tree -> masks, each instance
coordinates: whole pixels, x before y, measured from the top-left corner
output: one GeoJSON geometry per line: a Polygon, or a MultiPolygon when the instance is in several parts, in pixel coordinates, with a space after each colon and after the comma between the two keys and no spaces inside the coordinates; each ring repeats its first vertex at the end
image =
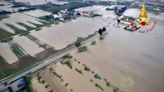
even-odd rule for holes
{"type": "Polygon", "coordinates": [[[81,41],[84,39],[82,37],[78,37],[75,43],[75,46],[79,48],[81,45],[81,41]]]}
{"type": "Polygon", "coordinates": [[[98,32],[99,32],[100,36],[102,36],[103,32],[107,31],[106,30],[106,27],[101,28],[103,29],[100,28],[98,32]]]}
{"type": "Polygon", "coordinates": [[[106,27],[103,27],[102,30],[103,32],[106,31],[106,27]]]}
{"type": "Polygon", "coordinates": [[[75,42],[75,45],[78,49],[81,45],[81,43],[79,42],[75,42]]]}
{"type": "Polygon", "coordinates": [[[98,32],[99,32],[100,36],[102,35],[102,29],[100,28],[98,32]]]}

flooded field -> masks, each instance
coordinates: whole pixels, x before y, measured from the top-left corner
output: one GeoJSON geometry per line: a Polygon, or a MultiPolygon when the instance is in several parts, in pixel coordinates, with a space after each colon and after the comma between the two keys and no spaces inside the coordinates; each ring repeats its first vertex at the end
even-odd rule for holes
{"type": "MultiPolygon", "coordinates": [[[[97,44],[94,46],[88,46],[89,50],[88,52],[79,54],[75,53],[74,52],[74,57],[78,59],[77,60],[81,61],[89,66],[90,66],[101,74],[105,76],[113,83],[118,86],[126,92],[139,92],[137,91],[144,92],[157,92],[155,91],[162,92],[164,90],[162,86],[164,84],[163,77],[164,75],[162,71],[164,70],[163,66],[164,62],[163,63],[164,58],[162,56],[164,53],[163,41],[159,39],[163,39],[163,36],[156,35],[159,31],[162,32],[162,30],[158,30],[158,32],[154,32],[149,34],[145,34],[131,33],[118,29],[115,31],[109,31],[109,33],[103,41],[97,41],[97,44]],[[157,36],[159,37],[157,40],[156,37],[157,36]]],[[[163,34],[164,36],[164,33],[160,33],[163,34]]]]}
{"type": "MultiPolygon", "coordinates": [[[[130,9],[129,9],[126,11],[124,13],[125,16],[131,16],[135,18],[138,18],[139,15],[138,14],[140,13],[140,9],[132,8],[130,9]],[[135,11],[135,12],[134,13],[134,11],[135,11]]],[[[158,13],[148,12],[148,17],[161,21],[164,21],[164,13],[160,12],[162,13],[158,13]]]]}
{"type": "Polygon", "coordinates": [[[41,24],[43,23],[40,23],[38,19],[35,18],[24,14],[18,13],[14,13],[10,15],[9,14],[8,18],[4,18],[4,19],[0,21],[0,28],[4,30],[5,31],[7,31],[11,33],[16,33],[17,30],[15,29],[23,30],[27,30],[26,27],[19,24],[17,23],[23,23],[23,24],[28,26],[31,27],[36,27],[34,24],[41,24]],[[35,23],[33,24],[31,23],[35,23]]]}
{"type": "Polygon", "coordinates": [[[22,13],[35,17],[40,17],[48,15],[52,15],[50,14],[52,13],[44,11],[37,9],[39,10],[33,10],[25,12],[22,13]]]}
{"type": "Polygon", "coordinates": [[[61,49],[65,47],[69,44],[74,42],[77,38],[78,37],[85,37],[89,35],[90,34],[95,33],[93,32],[98,31],[98,29],[104,26],[109,26],[109,25],[114,22],[110,22],[112,19],[116,17],[113,12],[114,11],[106,11],[104,6],[89,6],[91,7],[86,7],[77,9],[77,11],[81,11],[85,10],[90,11],[94,11],[94,12],[99,14],[103,14],[103,16],[102,17],[90,18],[84,17],[80,17],[74,20],[68,21],[64,22],[66,23],[61,23],[58,25],[51,25],[51,27],[46,27],[41,30],[42,31],[36,32],[35,32],[30,33],[42,41],[45,42],[50,45],[55,47],[57,49],[61,49]]]}
{"type": "MultiPolygon", "coordinates": [[[[96,45],[92,46],[89,44],[87,44],[88,48],[88,51],[83,53],[77,53],[76,50],[70,53],[72,56],[83,64],[85,64],[91,68],[94,71],[105,78],[109,80],[112,85],[118,86],[122,90],[126,92],[164,92],[163,84],[164,86],[164,72],[163,74],[164,69],[163,64],[164,66],[164,40],[163,42],[164,36],[163,28],[164,22],[164,17],[163,13],[160,14],[154,17],[155,14],[149,13],[150,17],[158,20],[155,28],[150,32],[146,33],[130,32],[123,29],[123,26],[117,27],[114,25],[116,22],[116,17],[112,11],[106,11],[104,6],[92,6],[90,7],[80,8],[79,10],[93,11],[104,15],[101,17],[90,18],[84,17],[80,17],[74,20],[68,21],[55,25],[55,24],[48,27],[44,27],[39,31],[32,31],[31,34],[32,35],[47,44],[54,47],[56,49],[61,49],[65,47],[69,44],[74,42],[78,37],[85,37],[93,33],[104,26],[106,26],[108,34],[103,40],[96,39],[96,45]]],[[[69,69],[61,64],[60,63],[54,68],[56,72],[62,75],[66,82],[71,83],[65,87],[70,90],[73,89],[77,92],[82,92],[87,91],[94,92],[98,92],[102,89],[98,90],[100,89],[95,88],[94,84],[92,84],[90,79],[94,75],[88,74],[82,76],[75,71],[80,71],[76,69],[74,70],[69,69]],[[87,86],[80,86],[85,85],[87,86]]],[[[31,41],[25,37],[18,37],[13,40],[18,43],[32,56],[39,52],[43,50],[31,41]]],[[[17,59],[7,46],[6,44],[0,44],[0,48],[3,50],[0,53],[7,61],[7,62],[11,63],[17,59]]],[[[19,25],[14,24],[18,19],[17,17],[13,17],[13,19],[5,20],[1,23],[4,28],[4,23],[5,21],[10,23],[22,29],[25,29],[19,25]]],[[[128,11],[136,17],[140,14],[137,14],[138,10],[136,9],[130,9],[124,13],[128,15],[128,11]]],[[[104,92],[111,92],[114,91],[110,88],[104,88],[104,84],[101,83],[101,82],[95,81],[103,85],[104,92]]],[[[21,22],[29,20],[26,15],[20,19],[21,22]]],[[[38,21],[33,18],[29,17],[32,22],[39,23],[38,21]]],[[[75,68],[82,69],[82,67],[74,63],[75,68]]],[[[34,78],[33,83],[37,85],[36,78],[34,78]]],[[[14,33],[12,29],[10,31],[7,26],[9,32],[14,33]]],[[[48,77],[48,78],[52,78],[52,75],[48,77]]],[[[42,90],[46,91],[45,89],[42,90]]]]}
{"type": "Polygon", "coordinates": [[[89,18],[80,17],[75,20],[69,21],[65,23],[61,23],[58,25],[52,25],[51,27],[47,28],[43,28],[41,31],[37,32],[32,32],[31,34],[33,35],[44,42],[45,42],[50,45],[55,47],[57,49],[61,49],[65,47],[69,44],[74,42],[77,38],[78,37],[84,37],[88,36],[88,35],[93,33],[99,29],[97,28],[99,28],[105,25],[106,24],[100,17],[95,19],[89,18]]]}
{"type": "MultiPolygon", "coordinates": [[[[98,17],[93,19],[89,18],[84,18],[82,17],[72,21],[53,26],[50,28],[45,28],[39,32],[33,32],[32,34],[46,42],[59,49],[65,47],[69,43],[74,40],[79,36],[84,36],[89,34],[93,32],[99,28],[105,25],[107,26],[108,34],[104,40],[96,40],[96,45],[92,46],[88,45],[88,51],[83,53],[79,53],[76,51],[72,52],[73,57],[82,63],[87,65],[93,70],[106,78],[114,85],[118,86],[122,90],[126,92],[162,92],[164,91],[163,87],[164,83],[163,77],[164,77],[163,69],[164,61],[163,63],[164,57],[163,58],[164,50],[164,45],[163,41],[164,37],[163,27],[164,23],[163,18],[163,14],[158,15],[158,17],[153,17],[150,12],[150,16],[158,20],[155,29],[148,33],[131,32],[124,30],[122,26],[118,28],[112,24],[117,23],[113,20],[115,16],[110,12],[105,11],[103,7],[99,6],[93,11],[105,14],[103,17],[98,17]],[[161,18],[161,20],[158,19],[161,18]]],[[[97,89],[92,89],[91,85],[77,74],[73,71],[64,67],[57,63],[57,73],[61,74],[65,80],[69,81],[70,85],[67,87],[73,88],[78,92],[83,92],[84,88],[92,91],[97,92],[97,89]],[[81,87],[83,83],[88,86],[81,87]],[[77,80],[77,77],[81,79],[77,80]],[[81,85],[77,84],[81,83],[81,85]]],[[[105,89],[105,92],[112,92],[112,89],[105,89]]],[[[136,9],[133,9],[134,15],[136,9]]],[[[81,66],[76,66],[79,68],[81,66]]],[[[88,76],[90,75],[85,75],[88,76]]]]}

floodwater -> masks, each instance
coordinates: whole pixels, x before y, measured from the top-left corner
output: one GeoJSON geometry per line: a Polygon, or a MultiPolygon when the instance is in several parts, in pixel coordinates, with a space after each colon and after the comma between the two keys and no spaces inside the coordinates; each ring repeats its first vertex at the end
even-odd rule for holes
{"type": "Polygon", "coordinates": [[[78,37],[84,37],[88,36],[88,35],[93,33],[99,29],[101,27],[106,24],[105,22],[100,19],[102,18],[98,18],[96,19],[80,17],[81,18],[79,18],[75,20],[69,21],[65,23],[62,23],[58,25],[52,25],[51,27],[47,28],[43,28],[41,31],[37,32],[32,32],[31,34],[36,37],[40,40],[47,43],[48,44],[55,47],[57,49],[61,49],[65,47],[69,44],[74,42],[77,38],[78,37]]]}
{"type": "MultiPolygon", "coordinates": [[[[146,33],[131,32],[125,31],[122,27],[118,28],[113,25],[117,22],[114,20],[116,16],[114,15],[112,11],[105,11],[105,7],[101,6],[91,6],[91,11],[93,7],[93,10],[98,13],[105,14],[101,17],[91,18],[87,18],[81,17],[71,21],[65,23],[61,23],[57,25],[51,25],[51,27],[46,27],[39,31],[32,32],[31,35],[35,36],[40,40],[50,45],[55,47],[57,49],[61,49],[76,40],[77,37],[84,37],[92,33],[105,25],[107,28],[108,34],[104,40],[100,41],[98,40],[96,46],[89,47],[89,52],[85,53],[74,55],[76,58],[90,66],[102,75],[108,78],[112,83],[121,87],[126,92],[164,92],[164,87],[163,89],[164,81],[164,56],[163,58],[164,52],[164,33],[163,28],[164,22],[164,18],[163,14],[159,14],[158,17],[151,17],[158,20],[155,29],[150,32],[146,33]]],[[[140,15],[133,9],[132,14],[140,15]]],[[[32,48],[29,43],[28,48],[32,48]]],[[[85,11],[89,8],[84,8],[85,11]]],[[[79,84],[77,81],[77,85],[79,84]]]]}
{"type": "MultiPolygon", "coordinates": [[[[89,6],[91,7],[87,7],[76,9],[79,11],[87,10],[88,11],[94,11],[94,12],[99,14],[103,14],[103,16],[102,17],[90,18],[84,17],[80,17],[74,20],[68,21],[64,23],[61,23],[57,25],[51,25],[51,27],[47,27],[43,28],[42,29],[41,31],[33,32],[31,34],[36,37],[40,40],[50,45],[55,47],[57,49],[61,49],[65,47],[69,44],[74,42],[77,38],[78,37],[85,37],[89,35],[89,34],[93,34],[96,31],[98,31],[98,29],[103,27],[104,26],[108,26],[110,20],[116,17],[113,13],[114,12],[110,11],[109,12],[104,9],[107,7],[101,6],[89,6]]],[[[112,21],[111,23],[113,23],[112,21]]]]}
{"type": "MultiPolygon", "coordinates": [[[[139,15],[141,10],[140,9],[132,8],[127,10],[124,12],[125,17],[126,16],[130,16],[136,18],[138,18],[139,15]],[[135,12],[134,13],[134,11],[135,11],[135,12]]],[[[147,13],[149,18],[151,18],[161,21],[161,20],[164,21],[164,13],[162,11],[160,14],[156,14],[152,12],[151,13],[149,12],[147,13]]]]}
{"type": "Polygon", "coordinates": [[[83,71],[83,75],[78,73],[78,71],[77,73],[75,69],[74,71],[74,67],[75,68],[82,70],[83,70],[83,69],[82,65],[78,65],[77,61],[76,63],[75,61],[73,64],[73,69],[72,69],[71,69],[68,67],[59,63],[57,63],[57,67],[55,69],[56,73],[60,75],[61,75],[65,82],[69,84],[67,88],[68,90],[71,89],[72,89],[76,92],[100,92],[101,90],[95,87],[93,83],[89,81],[91,80],[89,79],[94,79],[91,77],[93,77],[92,73],[84,72],[83,71]]]}
{"type": "MultiPolygon", "coordinates": [[[[103,75],[108,76],[109,79],[113,79],[112,83],[116,84],[126,91],[127,92],[164,92],[164,87],[163,89],[164,81],[164,56],[163,58],[164,52],[164,40],[163,42],[164,36],[163,28],[164,23],[163,19],[164,19],[163,13],[153,17],[154,14],[148,13],[148,17],[150,15],[153,19],[158,20],[157,23],[156,27],[151,32],[143,34],[143,33],[125,31],[122,27],[118,28],[111,25],[107,28],[108,30],[108,34],[105,39],[106,40],[100,41],[98,41],[97,45],[92,47],[89,47],[89,51],[85,54],[80,54],[82,55],[75,54],[75,56],[84,62],[88,64],[94,68],[94,67],[103,75]],[[121,74],[122,72],[122,76],[117,76],[121,74]]],[[[136,10],[138,9],[130,9],[131,12],[127,11],[124,13],[129,12],[129,14],[136,14],[135,16],[139,15],[136,10]]]]}
{"type": "Polygon", "coordinates": [[[48,15],[52,15],[51,14],[50,12],[43,11],[39,9],[35,10],[33,10],[24,12],[22,13],[35,17],[40,17],[48,15]]]}
{"type": "MultiPolygon", "coordinates": [[[[75,20],[57,25],[54,25],[49,28],[45,28],[38,32],[33,32],[32,34],[41,40],[53,46],[58,49],[60,49],[64,47],[73,41],[79,36],[86,36],[92,33],[97,30],[101,27],[105,25],[107,26],[108,34],[104,41],[98,41],[97,45],[93,46],[94,47],[89,47],[89,52],[86,54],[82,54],[74,56],[85,62],[94,68],[100,73],[105,76],[112,81],[112,83],[117,85],[121,87],[126,92],[164,92],[164,87],[163,89],[164,81],[164,72],[163,74],[164,68],[164,40],[163,42],[164,36],[163,28],[164,23],[163,19],[163,15],[158,15],[159,17],[153,19],[158,19],[155,29],[148,33],[129,32],[124,30],[122,27],[118,28],[113,25],[115,23],[114,16],[111,11],[105,11],[102,6],[97,6],[99,10],[92,9],[96,12],[106,14],[101,17],[93,18],[87,18],[81,17],[75,20]]],[[[135,12],[139,16],[135,10],[131,13],[135,12]]]]}
{"type": "MultiPolygon", "coordinates": [[[[109,33],[103,41],[97,41],[97,44],[94,46],[89,46],[89,51],[85,53],[77,55],[79,54],[75,53],[74,55],[77,59],[87,64],[93,68],[95,68],[101,74],[105,76],[110,79],[111,83],[118,85],[122,89],[126,91],[124,92],[163,92],[164,90],[163,86],[164,84],[164,72],[163,74],[164,68],[164,56],[163,58],[164,50],[164,45],[163,41],[164,33],[161,29],[156,28],[155,30],[150,33],[146,34],[137,33],[133,33],[126,31],[120,29],[122,28],[116,28],[115,31],[109,31],[111,29],[108,29],[108,34],[109,33]]],[[[157,27],[159,27],[158,24],[157,27]]]]}
{"type": "Polygon", "coordinates": [[[31,81],[32,89],[36,92],[47,92],[49,91],[45,88],[44,84],[38,82],[38,81],[37,77],[33,77],[31,81]]]}

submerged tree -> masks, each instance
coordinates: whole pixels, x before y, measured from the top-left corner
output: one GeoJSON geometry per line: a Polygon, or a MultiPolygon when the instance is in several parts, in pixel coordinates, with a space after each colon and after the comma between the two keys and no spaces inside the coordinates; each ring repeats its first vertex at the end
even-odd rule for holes
{"type": "Polygon", "coordinates": [[[75,44],[75,46],[79,48],[81,45],[81,41],[84,39],[82,37],[78,37],[74,44],[75,44]]]}
{"type": "Polygon", "coordinates": [[[104,33],[106,31],[106,27],[103,27],[102,30],[104,33]]]}
{"type": "Polygon", "coordinates": [[[81,44],[80,42],[75,42],[75,46],[78,48],[80,48],[81,44]]]}
{"type": "Polygon", "coordinates": [[[100,36],[102,35],[102,29],[100,28],[98,32],[99,32],[100,36]]]}
{"type": "Polygon", "coordinates": [[[106,27],[102,27],[104,28],[100,28],[98,32],[99,32],[99,33],[101,37],[103,33],[106,32],[106,27]]]}

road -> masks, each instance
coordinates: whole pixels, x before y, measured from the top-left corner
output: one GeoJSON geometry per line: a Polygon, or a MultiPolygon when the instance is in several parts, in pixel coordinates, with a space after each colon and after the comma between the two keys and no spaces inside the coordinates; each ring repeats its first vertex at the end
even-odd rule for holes
{"type": "MultiPolygon", "coordinates": [[[[76,49],[75,45],[73,44],[72,44],[70,45],[65,48],[61,50],[57,53],[37,63],[33,65],[32,66],[25,69],[17,73],[5,78],[1,80],[0,81],[0,92],[8,88],[9,86],[10,88],[10,83],[24,76],[26,76],[26,75],[34,72],[52,63],[60,61],[57,59],[59,59],[64,56],[68,54],[74,49],[76,49]],[[4,83],[6,83],[9,85],[4,85],[4,83]]],[[[82,45],[93,40],[95,37],[98,37],[96,33],[93,34],[83,39],[83,41],[81,41],[81,43],[82,45]]]]}

